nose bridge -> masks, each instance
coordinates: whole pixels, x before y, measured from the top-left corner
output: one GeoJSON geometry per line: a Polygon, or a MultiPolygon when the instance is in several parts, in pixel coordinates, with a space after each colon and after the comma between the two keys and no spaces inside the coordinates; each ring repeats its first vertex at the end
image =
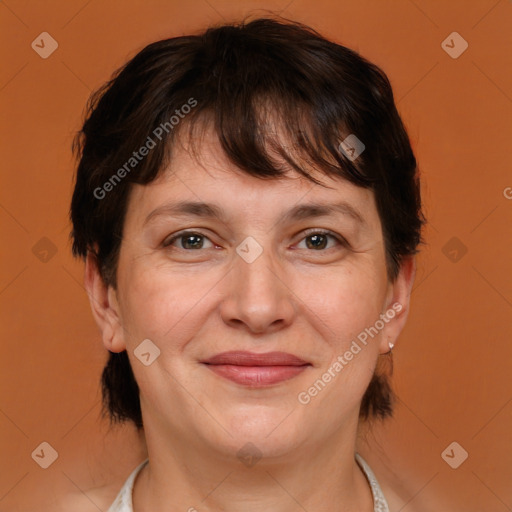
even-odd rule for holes
{"type": "Polygon", "coordinates": [[[224,302],[223,309],[224,320],[228,322],[243,323],[252,331],[262,332],[270,328],[274,329],[278,326],[288,324],[291,320],[294,310],[289,291],[283,282],[282,267],[276,261],[271,247],[264,247],[252,237],[248,237],[237,247],[229,295],[224,302]]]}
{"type": "Polygon", "coordinates": [[[258,244],[258,248],[250,241],[241,244],[237,250],[238,258],[236,262],[237,269],[241,277],[240,284],[246,283],[249,292],[251,288],[255,288],[261,292],[268,288],[275,288],[279,279],[279,271],[276,269],[275,260],[270,247],[264,248],[258,244]]]}

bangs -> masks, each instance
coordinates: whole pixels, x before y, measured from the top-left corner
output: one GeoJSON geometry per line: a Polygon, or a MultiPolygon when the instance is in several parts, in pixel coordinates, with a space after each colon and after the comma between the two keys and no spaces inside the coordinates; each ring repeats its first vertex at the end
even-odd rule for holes
{"type": "Polygon", "coordinates": [[[163,168],[172,161],[172,149],[178,138],[187,143],[188,149],[197,160],[201,160],[201,146],[205,136],[210,132],[215,135],[225,155],[231,163],[252,176],[264,179],[281,178],[292,170],[316,184],[324,186],[313,174],[320,171],[331,177],[336,176],[363,187],[370,187],[375,179],[365,174],[363,158],[353,163],[340,148],[340,143],[352,132],[337,120],[319,119],[311,106],[290,94],[279,97],[274,93],[259,94],[249,99],[244,96],[232,97],[227,106],[229,96],[216,98],[215,104],[198,108],[179,128],[167,142],[168,148],[163,168]]]}
{"type": "MultiPolygon", "coordinates": [[[[300,26],[287,26],[287,41],[283,41],[273,26],[262,21],[253,23],[254,34],[248,36],[243,25],[208,30],[204,35],[187,39],[190,47],[187,58],[169,65],[182,43],[175,40],[157,44],[162,55],[161,61],[151,67],[151,73],[159,77],[154,82],[155,91],[143,90],[126,126],[131,125],[131,134],[142,141],[157,126],[169,120],[178,108],[194,97],[198,105],[161,138],[165,150],[154,152],[132,180],[145,184],[152,180],[169,162],[168,150],[172,150],[176,137],[188,128],[188,138],[194,147],[198,135],[208,127],[214,131],[226,156],[236,166],[254,176],[263,178],[280,177],[287,167],[317,183],[305,168],[317,169],[329,175],[342,177],[359,186],[370,187],[379,178],[370,144],[377,143],[385,126],[382,115],[383,105],[390,100],[387,80],[379,70],[349,49],[340,50],[334,43],[323,42],[320,49],[317,34],[311,29],[300,26]],[[348,158],[339,145],[350,135],[354,135],[365,144],[366,151],[355,159],[348,158]],[[151,125],[144,125],[148,111],[156,114],[151,125]]],[[[148,66],[142,57],[134,66],[148,66]]],[[[152,53],[155,49],[151,45],[141,53],[152,53]]]]}

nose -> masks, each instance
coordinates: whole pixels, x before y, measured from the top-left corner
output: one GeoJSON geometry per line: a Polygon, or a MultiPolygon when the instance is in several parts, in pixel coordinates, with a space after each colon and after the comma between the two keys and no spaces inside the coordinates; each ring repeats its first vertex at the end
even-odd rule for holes
{"type": "Polygon", "coordinates": [[[253,334],[272,333],[284,328],[292,323],[294,315],[296,314],[295,297],[281,265],[276,262],[269,250],[264,250],[254,261],[248,262],[237,254],[232,268],[227,277],[225,295],[220,308],[222,318],[225,323],[233,327],[242,328],[253,334]]]}

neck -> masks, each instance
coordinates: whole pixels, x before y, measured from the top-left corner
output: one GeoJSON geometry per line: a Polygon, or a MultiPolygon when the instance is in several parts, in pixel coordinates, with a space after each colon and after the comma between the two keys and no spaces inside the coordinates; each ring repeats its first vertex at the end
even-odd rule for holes
{"type": "Polygon", "coordinates": [[[179,443],[168,441],[175,436],[163,435],[146,424],[146,434],[149,462],[139,474],[135,482],[133,493],[134,512],[150,510],[168,510],[170,503],[177,510],[209,512],[218,511],[233,512],[241,510],[245,512],[295,512],[299,510],[326,510],[340,512],[373,512],[373,500],[369,484],[354,458],[355,432],[340,431],[330,439],[323,439],[321,444],[297,447],[292,453],[285,456],[268,457],[264,456],[256,462],[244,464],[235,457],[228,457],[211,449],[192,438],[179,443]]]}

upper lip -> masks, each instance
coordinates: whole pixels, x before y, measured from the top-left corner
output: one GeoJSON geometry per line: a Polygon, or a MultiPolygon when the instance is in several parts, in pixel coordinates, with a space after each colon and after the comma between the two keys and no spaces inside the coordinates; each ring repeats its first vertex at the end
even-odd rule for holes
{"type": "Polygon", "coordinates": [[[300,366],[309,364],[309,363],[291,354],[283,352],[276,352],[256,353],[245,351],[228,351],[216,355],[202,362],[206,364],[217,365],[255,366],[300,366]]]}

